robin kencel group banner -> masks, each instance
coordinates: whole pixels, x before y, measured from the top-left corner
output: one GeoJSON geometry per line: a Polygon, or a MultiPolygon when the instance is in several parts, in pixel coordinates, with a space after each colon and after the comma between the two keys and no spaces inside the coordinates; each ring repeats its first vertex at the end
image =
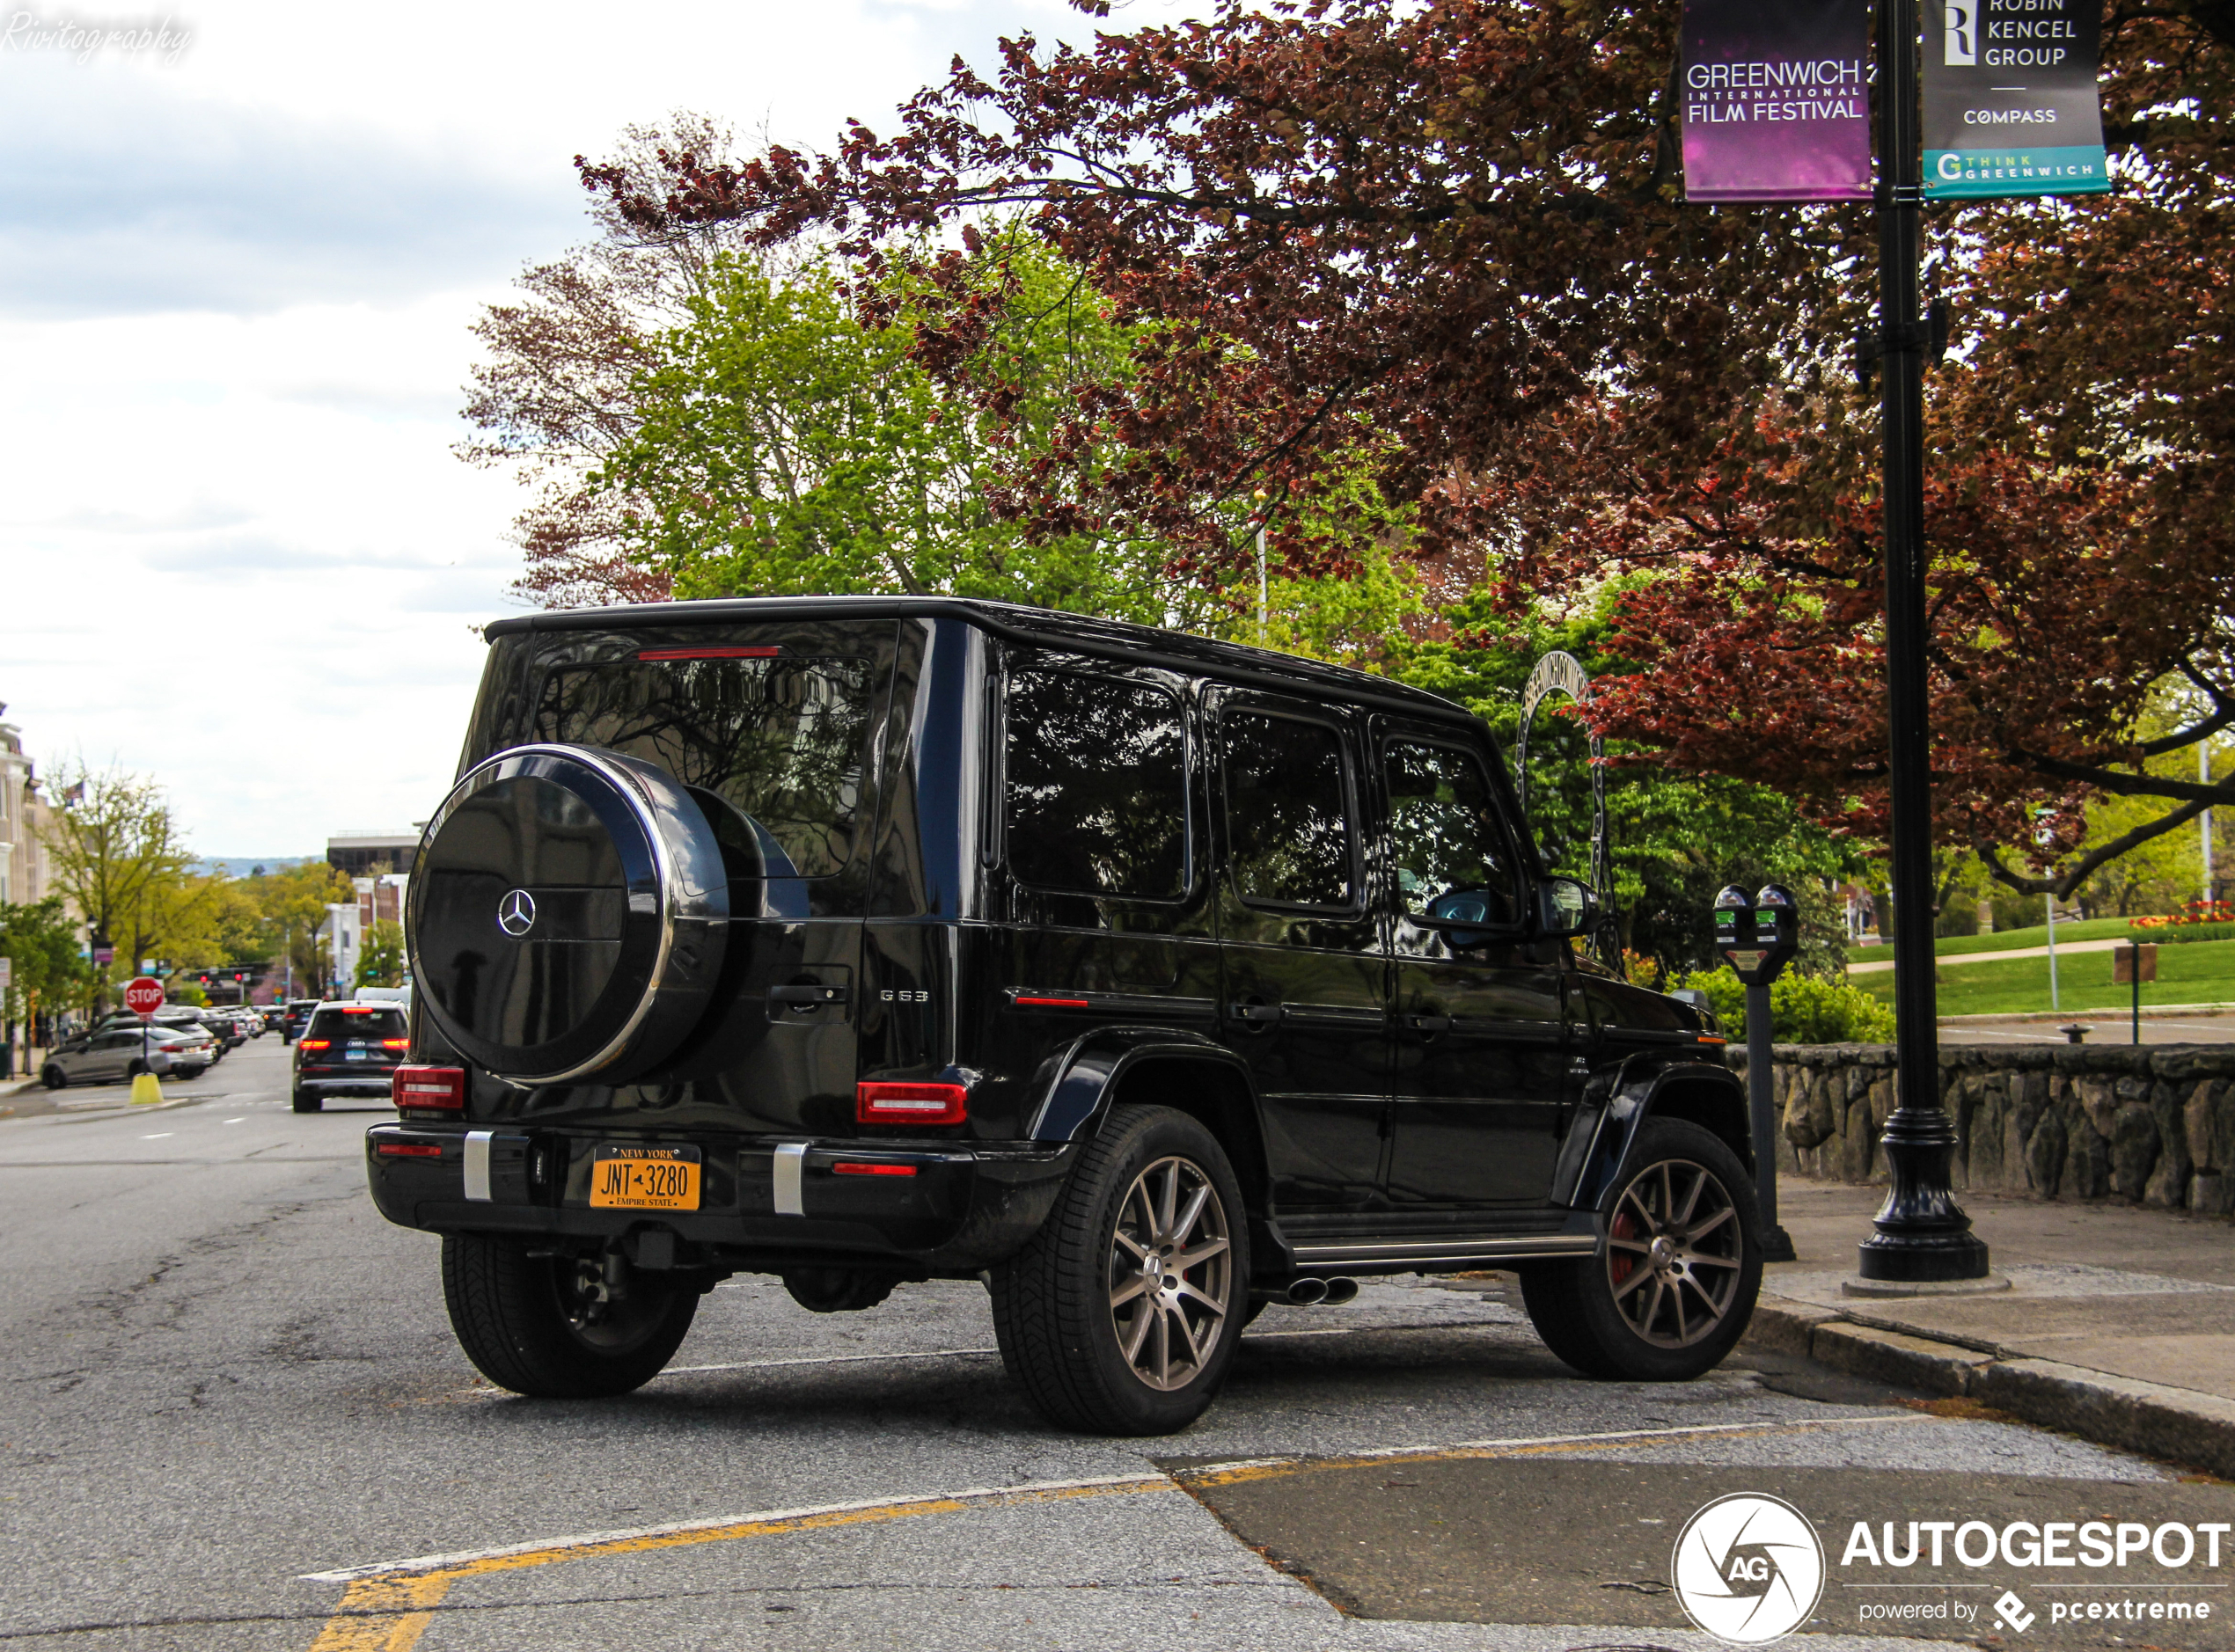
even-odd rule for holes
{"type": "Polygon", "coordinates": [[[1946,0],[1926,5],[1923,122],[1926,196],[1945,199],[2101,193],[2110,188],[2101,135],[2098,84],[2100,0],[1946,0]]]}
{"type": "Polygon", "coordinates": [[[1687,200],[1709,202],[1782,202],[1870,199],[1871,169],[1867,65],[1871,8],[1868,0],[1795,0],[1768,6],[1756,0],[1685,0],[1682,42],[1682,146],[1687,200]]]}

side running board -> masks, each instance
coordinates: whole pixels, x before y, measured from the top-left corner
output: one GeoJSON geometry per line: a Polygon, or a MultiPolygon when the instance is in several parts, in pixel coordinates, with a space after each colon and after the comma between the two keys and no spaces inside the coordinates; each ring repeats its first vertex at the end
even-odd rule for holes
{"type": "Polygon", "coordinates": [[[1595,1235],[1553,1232],[1549,1234],[1472,1239],[1458,1237],[1416,1237],[1389,1240],[1354,1239],[1293,1245],[1295,1265],[1317,1270],[1340,1268],[1353,1271],[1379,1268],[1402,1270],[1426,1264],[1569,1257],[1594,1254],[1599,1246],[1595,1235]]]}

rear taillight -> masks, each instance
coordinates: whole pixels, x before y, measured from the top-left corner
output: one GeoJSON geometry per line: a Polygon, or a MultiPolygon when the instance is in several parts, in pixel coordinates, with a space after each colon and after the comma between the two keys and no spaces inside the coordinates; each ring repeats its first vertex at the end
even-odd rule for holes
{"type": "Polygon", "coordinates": [[[408,1048],[408,1039],[388,1039],[382,1041],[382,1048],[392,1050],[401,1050],[408,1048]]]}
{"type": "Polygon", "coordinates": [[[331,1041],[302,1039],[297,1041],[297,1049],[312,1051],[323,1050],[329,1048],[331,1041]]]}
{"type": "Polygon", "coordinates": [[[966,1122],[968,1094],[965,1086],[952,1084],[866,1081],[857,1085],[856,1122],[866,1123],[891,1123],[918,1125],[948,1125],[966,1122]]]}
{"type": "Polygon", "coordinates": [[[398,1109],[414,1108],[461,1110],[465,1107],[466,1075],[463,1069],[418,1065],[400,1065],[394,1070],[392,1084],[392,1101],[398,1109]]]}

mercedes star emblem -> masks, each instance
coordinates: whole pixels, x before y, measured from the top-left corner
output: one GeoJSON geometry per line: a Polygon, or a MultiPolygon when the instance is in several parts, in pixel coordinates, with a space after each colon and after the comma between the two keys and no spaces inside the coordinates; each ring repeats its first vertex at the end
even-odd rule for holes
{"type": "Polygon", "coordinates": [[[517,938],[524,936],[532,927],[536,920],[536,906],[533,897],[524,888],[514,888],[500,901],[497,915],[498,925],[508,935],[517,938]]]}

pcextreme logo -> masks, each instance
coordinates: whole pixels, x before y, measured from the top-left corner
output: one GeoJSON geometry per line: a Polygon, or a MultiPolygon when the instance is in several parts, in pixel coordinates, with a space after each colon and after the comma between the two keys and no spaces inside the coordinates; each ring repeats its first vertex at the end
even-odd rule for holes
{"type": "Polygon", "coordinates": [[[1692,1517],[1677,1537],[1672,1564],[1673,1586],[1680,1604],[1696,1626],[1733,1645],[1759,1645],[1779,1640],[1798,1629],[1814,1611],[1825,1585],[1824,1550],[1812,1524],[1795,1507],[1774,1497],[1736,1493],[1710,1502],[1692,1517]]]}

